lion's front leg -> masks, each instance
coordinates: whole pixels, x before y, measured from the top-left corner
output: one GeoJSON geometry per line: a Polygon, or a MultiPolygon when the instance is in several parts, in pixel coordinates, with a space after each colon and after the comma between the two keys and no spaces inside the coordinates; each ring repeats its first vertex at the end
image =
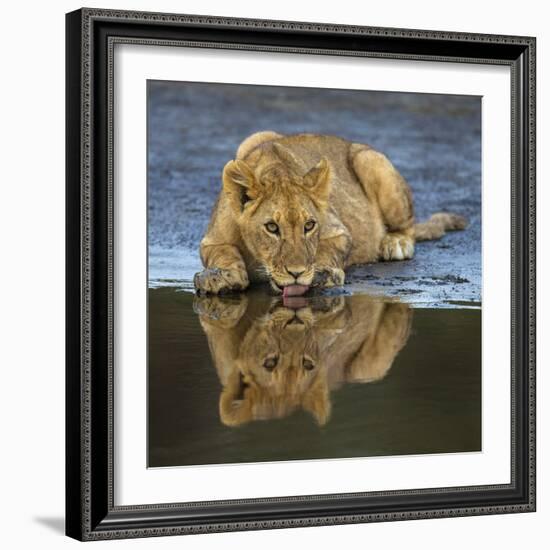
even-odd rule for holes
{"type": "Polygon", "coordinates": [[[214,326],[218,328],[227,329],[236,327],[246,311],[248,306],[248,299],[245,293],[241,293],[231,296],[207,295],[201,294],[196,296],[194,300],[193,307],[194,312],[198,314],[203,325],[214,326]]]}
{"type": "Polygon", "coordinates": [[[311,286],[317,288],[329,288],[343,286],[345,279],[345,273],[343,269],[336,267],[332,267],[324,265],[321,265],[316,268],[314,278],[311,286]]]}
{"type": "Polygon", "coordinates": [[[194,284],[196,289],[199,294],[222,294],[230,292],[245,290],[249,284],[247,273],[239,270],[225,269],[215,267],[206,269],[195,274],[194,279],[194,284]]]}
{"type": "Polygon", "coordinates": [[[206,269],[194,275],[194,284],[198,294],[222,294],[230,292],[245,290],[249,285],[249,281],[247,271],[242,257],[237,247],[230,245],[208,245],[201,248],[201,257],[206,269]]]}
{"type": "Polygon", "coordinates": [[[351,238],[346,234],[320,240],[316,258],[315,273],[311,287],[328,288],[341,286],[344,284],[345,276],[344,269],[345,263],[345,259],[348,255],[351,247],[351,238]]]}

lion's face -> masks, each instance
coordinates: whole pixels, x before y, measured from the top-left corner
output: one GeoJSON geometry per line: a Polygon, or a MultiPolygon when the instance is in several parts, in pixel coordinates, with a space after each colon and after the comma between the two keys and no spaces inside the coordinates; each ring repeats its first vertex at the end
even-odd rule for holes
{"type": "Polygon", "coordinates": [[[302,176],[296,167],[277,157],[270,156],[252,166],[243,161],[232,161],[225,166],[223,177],[225,191],[234,209],[244,242],[259,267],[259,277],[269,280],[275,292],[282,292],[284,288],[299,284],[305,291],[312,283],[315,272],[315,260],[330,190],[330,168],[325,158],[302,176]]]}
{"type": "Polygon", "coordinates": [[[281,174],[276,190],[258,204],[256,208],[248,207],[241,218],[241,233],[248,248],[259,262],[276,291],[290,285],[299,285],[310,286],[314,276],[315,260],[319,239],[322,214],[305,192],[301,191],[298,183],[286,183],[286,174],[281,174]],[[297,186],[293,190],[290,186],[297,186]]]}
{"type": "Polygon", "coordinates": [[[315,371],[319,371],[319,356],[317,342],[312,332],[313,316],[309,307],[296,310],[278,306],[275,310],[256,322],[247,334],[243,342],[240,353],[241,370],[252,377],[256,383],[264,387],[270,387],[275,394],[289,394],[302,392],[308,385],[315,371]]]}
{"type": "Polygon", "coordinates": [[[252,419],[261,419],[282,418],[301,408],[310,412],[322,426],[327,420],[330,412],[329,389],[318,340],[313,330],[315,322],[315,315],[308,307],[297,310],[282,307],[278,307],[261,318],[257,320],[247,333],[242,343],[236,363],[235,380],[222,393],[220,408],[222,419],[227,425],[236,425],[252,419]]]}
{"type": "Polygon", "coordinates": [[[405,344],[410,334],[412,311],[406,304],[380,301],[365,295],[300,297],[290,301],[276,297],[267,299],[263,293],[228,296],[196,296],[194,306],[207,336],[214,363],[223,387],[219,402],[220,419],[227,426],[238,426],[251,421],[284,418],[299,410],[304,410],[313,416],[319,425],[324,425],[330,417],[331,406],[330,391],[345,383],[367,383],[382,379],[388,372],[396,355],[405,344]]]}

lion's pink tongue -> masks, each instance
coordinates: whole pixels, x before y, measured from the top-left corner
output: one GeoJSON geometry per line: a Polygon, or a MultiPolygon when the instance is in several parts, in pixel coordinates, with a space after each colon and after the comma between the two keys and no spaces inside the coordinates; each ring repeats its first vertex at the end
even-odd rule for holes
{"type": "Polygon", "coordinates": [[[309,290],[309,286],[303,285],[290,285],[283,288],[283,297],[296,296],[300,296],[304,294],[309,290]]]}

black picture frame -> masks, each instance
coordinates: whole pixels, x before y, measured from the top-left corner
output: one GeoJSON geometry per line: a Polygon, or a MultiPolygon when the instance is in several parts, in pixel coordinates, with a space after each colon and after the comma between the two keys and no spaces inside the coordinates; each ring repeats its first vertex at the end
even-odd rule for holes
{"type": "Polygon", "coordinates": [[[66,534],[80,540],[91,540],[398,520],[535,511],[535,38],[275,21],[89,9],[82,9],[66,15],[66,231],[66,534]],[[511,483],[498,485],[276,498],[197,503],[158,503],[119,507],[113,501],[113,261],[116,252],[113,248],[113,48],[116,43],[190,46],[333,55],[507,65],[511,68],[512,248],[512,303],[511,483]]]}

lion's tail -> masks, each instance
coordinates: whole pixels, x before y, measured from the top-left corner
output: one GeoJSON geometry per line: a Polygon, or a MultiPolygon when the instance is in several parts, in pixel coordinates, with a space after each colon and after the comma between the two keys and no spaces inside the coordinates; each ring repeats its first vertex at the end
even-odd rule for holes
{"type": "Polygon", "coordinates": [[[469,222],[463,217],[455,214],[442,212],[433,214],[428,221],[420,223],[414,224],[415,240],[418,241],[432,240],[441,238],[447,231],[460,230],[465,229],[469,222]]]}

